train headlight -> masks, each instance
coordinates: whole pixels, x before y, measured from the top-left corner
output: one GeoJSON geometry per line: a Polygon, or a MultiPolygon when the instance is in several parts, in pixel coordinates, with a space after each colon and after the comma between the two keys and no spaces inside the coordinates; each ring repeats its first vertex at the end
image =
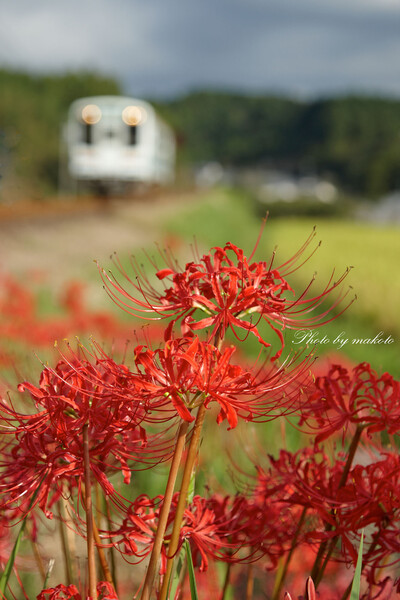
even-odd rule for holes
{"type": "Polygon", "coordinates": [[[122,112],[122,119],[125,124],[132,127],[139,125],[144,123],[147,117],[146,111],[141,107],[132,105],[126,107],[122,112]]]}
{"type": "Polygon", "coordinates": [[[98,106],[93,104],[90,104],[83,107],[81,115],[83,122],[89,125],[93,125],[99,122],[102,116],[102,112],[98,106]]]}

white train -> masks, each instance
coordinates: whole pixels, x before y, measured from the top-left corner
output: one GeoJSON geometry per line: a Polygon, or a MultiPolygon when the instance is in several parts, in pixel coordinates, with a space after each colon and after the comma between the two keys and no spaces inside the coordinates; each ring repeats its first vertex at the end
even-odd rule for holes
{"type": "Polygon", "coordinates": [[[108,192],[118,186],[134,183],[162,185],[171,183],[174,179],[175,161],[175,140],[172,130],[163,122],[149,103],[131,97],[109,96],[97,96],[78,99],[73,102],[69,110],[68,117],[63,136],[66,148],[66,166],[69,178],[78,185],[82,183],[90,184],[99,191],[108,192]]]}

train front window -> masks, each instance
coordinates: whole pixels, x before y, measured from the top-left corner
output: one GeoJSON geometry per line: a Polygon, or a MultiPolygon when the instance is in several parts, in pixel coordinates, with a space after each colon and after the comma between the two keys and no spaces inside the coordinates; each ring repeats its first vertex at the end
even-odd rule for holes
{"type": "Polygon", "coordinates": [[[84,122],[83,127],[83,142],[88,145],[92,145],[93,144],[92,125],[84,122]]]}
{"type": "Polygon", "coordinates": [[[131,126],[129,126],[129,145],[135,145],[137,142],[137,126],[135,125],[131,126]]]}
{"type": "Polygon", "coordinates": [[[83,107],[80,116],[83,125],[82,136],[82,142],[88,145],[93,145],[93,133],[92,126],[100,122],[102,115],[102,111],[97,105],[93,104],[88,104],[83,107]]]}

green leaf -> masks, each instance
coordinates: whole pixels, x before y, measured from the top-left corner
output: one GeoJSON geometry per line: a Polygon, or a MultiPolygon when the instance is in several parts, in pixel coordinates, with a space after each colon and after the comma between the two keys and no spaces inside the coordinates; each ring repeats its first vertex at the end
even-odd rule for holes
{"type": "Polygon", "coordinates": [[[182,548],[177,558],[175,561],[173,571],[171,575],[169,586],[169,597],[174,598],[180,581],[181,575],[185,565],[185,550],[186,549],[182,548]]]}
{"type": "Polygon", "coordinates": [[[5,592],[10,576],[12,572],[14,563],[19,550],[25,527],[28,516],[27,514],[22,522],[22,523],[9,558],[0,579],[0,596],[3,597],[5,596],[5,592]]]}
{"type": "Polygon", "coordinates": [[[197,469],[193,468],[190,480],[190,482],[187,495],[187,503],[190,505],[193,501],[194,496],[195,492],[196,474],[196,470],[197,469]]]}
{"type": "Polygon", "coordinates": [[[48,584],[49,579],[55,563],[55,558],[54,560],[53,558],[49,560],[48,566],[43,585],[43,589],[46,589],[48,584]]]}
{"type": "Polygon", "coordinates": [[[187,561],[189,577],[190,586],[191,594],[191,600],[198,600],[198,596],[196,583],[192,558],[189,541],[186,539],[184,543],[184,546],[186,550],[187,561]]]}
{"type": "Polygon", "coordinates": [[[0,578],[0,597],[5,597],[5,591],[10,577],[12,572],[14,563],[19,550],[19,549],[24,532],[26,524],[29,514],[29,510],[32,508],[41,488],[43,482],[45,481],[46,474],[42,479],[31,499],[29,506],[28,512],[23,520],[19,531],[12,550],[4,570],[0,578]]]}
{"type": "Polygon", "coordinates": [[[351,590],[350,596],[350,600],[359,600],[360,592],[360,584],[362,567],[363,545],[364,533],[363,529],[361,536],[359,549],[356,567],[351,590]]]}

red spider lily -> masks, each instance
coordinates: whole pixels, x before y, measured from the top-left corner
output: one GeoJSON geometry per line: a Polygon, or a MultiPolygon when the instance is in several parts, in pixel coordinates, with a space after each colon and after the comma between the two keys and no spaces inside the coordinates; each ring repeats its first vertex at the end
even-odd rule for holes
{"type": "MultiPolygon", "coordinates": [[[[82,600],[82,597],[76,586],[72,584],[67,586],[60,584],[58,586],[42,590],[37,596],[37,600],[82,600]]],[[[99,582],[97,585],[98,600],[119,600],[111,584],[107,582],[99,582]]]]}
{"type": "Polygon", "coordinates": [[[382,459],[365,466],[357,465],[350,470],[345,484],[342,477],[345,462],[339,459],[332,463],[324,453],[308,449],[293,454],[282,450],[278,459],[271,459],[272,466],[271,475],[276,478],[277,484],[283,483],[281,499],[292,507],[299,505],[307,509],[311,519],[303,533],[303,539],[323,541],[340,537],[342,545],[342,552],[337,558],[351,562],[355,565],[357,561],[359,538],[362,530],[368,528],[371,538],[366,540],[363,565],[373,565],[375,569],[400,550],[400,546],[397,539],[400,515],[400,496],[399,491],[400,459],[396,453],[382,452],[382,459]]]}
{"type": "Polygon", "coordinates": [[[366,551],[363,557],[363,565],[369,565],[375,570],[390,562],[399,560],[400,543],[398,535],[400,524],[400,495],[399,491],[400,459],[397,452],[382,452],[382,458],[366,466],[356,465],[350,474],[349,483],[343,488],[343,499],[345,503],[337,511],[337,519],[347,530],[353,534],[353,546],[346,547],[354,564],[356,563],[356,553],[354,547],[358,542],[361,530],[365,528],[370,532],[370,542],[366,544],[366,551]]]}
{"type": "MultiPolygon", "coordinates": [[[[211,508],[210,503],[206,499],[199,496],[195,496],[190,506],[186,508],[184,515],[184,521],[180,531],[180,546],[186,538],[189,540],[191,545],[194,564],[198,565],[198,554],[201,558],[199,570],[204,572],[208,567],[208,554],[214,558],[221,558],[221,554],[225,555],[237,551],[234,544],[228,542],[228,536],[229,526],[233,523],[228,519],[229,525],[220,527],[221,521],[221,516],[217,517],[215,511],[211,508]]],[[[232,535],[236,533],[232,526],[232,535]]]]}
{"type": "Polygon", "coordinates": [[[259,474],[262,484],[266,478],[274,483],[276,489],[281,490],[281,499],[301,506],[314,507],[318,501],[327,505],[336,497],[345,461],[341,458],[331,461],[321,449],[308,447],[293,453],[281,449],[278,459],[270,456],[271,468],[267,475],[259,468],[259,474]]]}
{"type": "Polygon", "coordinates": [[[81,600],[81,596],[76,586],[72,584],[67,586],[60,584],[53,588],[48,588],[41,591],[37,596],[37,600],[81,600]]]}
{"type": "Polygon", "coordinates": [[[329,316],[330,311],[341,302],[345,294],[339,294],[330,307],[317,316],[306,317],[313,309],[318,308],[329,294],[341,284],[347,272],[335,282],[331,278],[323,291],[315,297],[307,297],[312,281],[298,297],[285,278],[300,267],[309,257],[299,264],[302,255],[315,235],[314,231],[297,253],[289,260],[277,268],[273,268],[274,255],[269,262],[251,262],[259,242],[261,234],[251,255],[248,259],[242,250],[231,243],[227,243],[223,248],[215,247],[212,253],[195,258],[198,262],[189,262],[182,271],[171,254],[161,254],[168,267],[157,271],[157,276],[164,284],[164,289],[160,292],[153,287],[140,266],[133,259],[132,264],[136,279],[131,279],[119,261],[115,261],[118,271],[133,289],[133,294],[120,284],[116,278],[101,269],[101,275],[107,291],[114,301],[126,311],[136,316],[147,319],[152,313],[156,315],[155,319],[173,317],[165,335],[170,336],[175,322],[181,320],[184,332],[208,328],[210,339],[217,335],[222,339],[227,329],[231,329],[239,340],[237,329],[243,329],[246,338],[251,332],[265,346],[271,346],[258,331],[258,322],[265,321],[279,339],[280,347],[274,358],[281,354],[284,344],[282,329],[287,328],[309,328],[325,324],[336,317],[329,316]]]}
{"type": "Polygon", "coordinates": [[[287,519],[288,511],[283,503],[276,502],[271,498],[270,502],[259,502],[240,494],[233,496],[222,496],[215,494],[208,498],[195,496],[190,506],[185,510],[183,523],[180,535],[180,544],[186,539],[190,540],[194,562],[202,572],[207,569],[209,559],[227,563],[247,563],[256,562],[262,556],[267,556],[269,560],[268,568],[275,568],[279,557],[283,554],[295,530],[294,518],[291,522],[287,519]]]}
{"type": "Polygon", "coordinates": [[[257,508],[259,514],[255,526],[258,530],[260,550],[268,557],[270,564],[269,569],[277,568],[278,560],[292,548],[299,546],[304,540],[304,534],[307,529],[303,524],[302,511],[300,506],[295,503],[288,502],[288,498],[290,485],[288,481],[283,482],[273,473],[265,473],[258,468],[257,484],[252,491],[248,492],[250,504],[257,508]]]}
{"type": "MultiPolygon", "coordinates": [[[[345,467],[345,461],[339,458],[332,462],[323,451],[313,448],[306,448],[294,453],[282,450],[277,459],[270,457],[271,467],[269,476],[275,483],[281,502],[287,503],[292,511],[297,505],[307,510],[308,518],[308,524],[301,533],[300,541],[311,541],[329,539],[346,531],[336,519],[337,512],[341,506],[342,497],[346,496],[342,482],[342,474],[345,467]],[[335,527],[335,534],[331,531],[335,527]]],[[[266,477],[261,470],[262,478],[266,477]]],[[[345,502],[346,507],[349,502],[345,502]]]]}
{"type": "Polygon", "coordinates": [[[38,297],[31,288],[16,281],[10,277],[0,276],[0,337],[38,346],[52,346],[55,339],[63,339],[72,334],[97,333],[102,337],[109,336],[126,341],[126,324],[120,322],[110,313],[90,311],[85,303],[84,292],[84,284],[76,282],[71,282],[66,285],[59,300],[55,298],[54,302],[63,312],[56,317],[46,317],[40,313],[38,297]]]}
{"type": "Polygon", "coordinates": [[[191,504],[185,511],[183,524],[180,534],[180,545],[187,538],[190,542],[194,564],[199,566],[200,571],[207,571],[209,558],[220,561],[232,563],[243,562],[250,562],[257,559],[255,546],[259,547],[260,534],[256,519],[257,515],[251,509],[246,499],[242,496],[230,496],[220,497],[215,495],[207,499],[195,495],[191,504]],[[200,555],[201,561],[197,560],[200,555]]]}
{"type": "Polygon", "coordinates": [[[74,485],[77,477],[79,485],[84,472],[82,428],[88,423],[90,446],[90,467],[93,475],[103,488],[106,494],[116,499],[117,494],[105,473],[119,471],[123,472],[125,484],[129,482],[132,467],[127,462],[137,460],[144,454],[144,462],[159,462],[169,457],[170,441],[161,439],[158,433],[151,437],[151,444],[141,423],[146,418],[147,410],[133,382],[131,374],[125,365],[118,365],[111,359],[98,360],[94,365],[73,354],[71,359],[63,358],[53,370],[47,367],[42,372],[39,388],[27,382],[18,386],[21,391],[28,390],[39,412],[35,414],[21,414],[4,402],[0,404],[0,415],[3,432],[14,436],[14,443],[6,443],[1,461],[0,488],[7,495],[5,502],[9,505],[25,498],[27,503],[37,489],[36,501],[45,512],[49,496],[53,496],[51,503],[59,497],[65,482],[74,485]]]}
{"type": "Polygon", "coordinates": [[[400,382],[385,372],[380,378],[368,363],[362,363],[350,370],[334,364],[326,375],[317,378],[308,403],[303,405],[302,418],[311,428],[319,430],[316,439],[317,444],[337,431],[345,432],[350,424],[362,426],[369,434],[386,430],[390,434],[397,433],[400,429],[400,382]]]}
{"type": "MultiPolygon", "coordinates": [[[[232,496],[220,497],[215,495],[207,499],[196,495],[185,510],[179,539],[178,552],[185,539],[189,540],[191,546],[194,564],[201,571],[207,570],[210,559],[233,563],[255,561],[261,554],[261,543],[260,522],[261,514],[258,509],[257,513],[244,496],[232,496]]],[[[125,555],[135,557],[139,563],[151,553],[163,498],[162,495],[152,499],[145,495],[140,495],[129,509],[121,528],[112,535],[121,538],[115,543],[125,555]]],[[[168,528],[174,520],[179,493],[175,493],[168,518],[167,533],[164,538],[166,545],[170,539],[168,528]]],[[[166,550],[164,545],[161,555],[160,575],[164,573],[166,561],[166,550]]]]}
{"type": "Polygon", "coordinates": [[[149,395],[149,406],[169,412],[171,404],[182,419],[189,421],[194,421],[190,410],[204,403],[207,408],[212,401],[218,403],[220,408],[216,423],[227,420],[231,429],[237,426],[238,418],[249,420],[269,420],[294,410],[297,406],[300,386],[304,378],[309,358],[297,364],[295,358],[279,368],[272,366],[267,370],[260,369],[252,372],[230,362],[236,348],[230,347],[220,351],[214,346],[195,337],[167,341],[162,349],[152,351],[139,346],[135,352],[135,362],[140,375],[138,382],[143,396],[149,395]]]}
{"type": "MultiPolygon", "coordinates": [[[[120,528],[114,532],[113,536],[120,539],[114,543],[125,556],[136,557],[135,563],[143,560],[151,553],[157,528],[159,514],[163,500],[163,496],[158,496],[152,499],[145,494],[141,494],[128,509],[124,520],[120,528]]],[[[163,546],[161,554],[160,573],[165,573],[166,557],[165,546],[163,546]]],[[[169,524],[173,521],[174,515],[171,510],[168,522],[169,524]]],[[[176,501],[173,505],[173,511],[176,507],[176,501]]]]}
{"type": "Polygon", "coordinates": [[[282,469],[284,475],[273,467],[268,471],[264,471],[258,464],[256,468],[257,472],[255,485],[246,484],[243,493],[247,498],[250,521],[254,529],[253,544],[259,554],[262,553],[269,561],[263,566],[269,570],[275,569],[278,565],[278,561],[286,554],[302,544],[307,530],[301,505],[291,501],[293,490],[292,480],[294,476],[290,469],[282,469]]]}

